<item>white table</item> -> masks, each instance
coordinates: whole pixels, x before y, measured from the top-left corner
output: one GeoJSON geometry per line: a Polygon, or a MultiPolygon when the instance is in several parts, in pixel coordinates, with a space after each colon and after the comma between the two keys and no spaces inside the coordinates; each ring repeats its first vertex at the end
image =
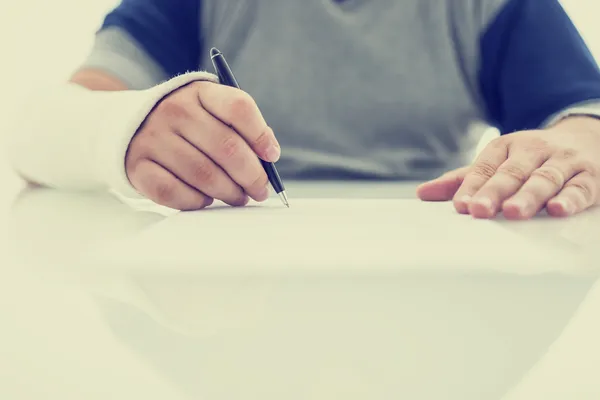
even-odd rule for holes
{"type": "MultiPolygon", "coordinates": [[[[0,201],[3,233],[2,269],[4,273],[0,285],[0,398],[173,399],[436,399],[600,399],[600,383],[596,383],[600,364],[600,290],[595,269],[571,271],[568,265],[559,273],[541,273],[534,276],[482,271],[478,274],[408,275],[400,279],[356,278],[342,275],[324,278],[244,277],[210,279],[174,269],[158,274],[143,271],[116,273],[75,265],[71,262],[107,239],[141,231],[165,217],[156,213],[135,211],[108,195],[66,193],[40,189],[20,191],[18,180],[6,173],[8,183],[0,201]]],[[[515,234],[533,238],[547,246],[562,246],[599,261],[600,211],[596,210],[567,220],[537,220],[509,225],[515,234]]],[[[414,184],[292,183],[286,184],[295,197],[414,197],[414,184]]]]}

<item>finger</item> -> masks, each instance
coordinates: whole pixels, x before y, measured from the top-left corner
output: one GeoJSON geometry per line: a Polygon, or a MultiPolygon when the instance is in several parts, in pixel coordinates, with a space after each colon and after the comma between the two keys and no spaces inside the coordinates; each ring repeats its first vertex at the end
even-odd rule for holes
{"type": "Polygon", "coordinates": [[[558,194],[547,202],[547,211],[551,216],[562,217],[572,215],[585,210],[590,207],[598,204],[599,200],[599,184],[596,178],[588,172],[581,172],[569,180],[558,194]]]}
{"type": "Polygon", "coordinates": [[[503,140],[495,140],[487,146],[476,160],[466,175],[462,184],[456,193],[453,199],[456,210],[460,213],[465,214],[469,213],[469,206],[473,195],[495,174],[497,169],[508,157],[508,150],[507,146],[503,140]]]}
{"type": "Polygon", "coordinates": [[[250,95],[236,88],[205,82],[198,82],[198,98],[203,108],[225,124],[232,127],[249,145],[257,155],[265,161],[276,162],[280,156],[280,146],[271,128],[268,127],[257,105],[250,95]]]}
{"type": "Polygon", "coordinates": [[[157,141],[157,145],[153,148],[151,158],[188,185],[194,188],[208,196],[222,201],[233,206],[242,206],[247,204],[249,199],[241,187],[236,184],[227,174],[208,157],[179,135],[166,131],[157,141]]]}
{"type": "Polygon", "coordinates": [[[538,152],[519,151],[518,150],[509,155],[508,159],[499,166],[496,172],[473,196],[469,208],[470,214],[477,218],[490,218],[495,216],[500,211],[505,200],[512,196],[527,182],[531,175],[545,160],[545,155],[538,152]]]}
{"type": "Polygon", "coordinates": [[[549,200],[561,191],[565,183],[581,171],[576,164],[558,157],[552,157],[541,166],[532,172],[530,177],[516,194],[504,202],[502,207],[504,215],[508,219],[528,219],[534,216],[546,205],[549,200]]]}
{"type": "Polygon", "coordinates": [[[257,201],[264,201],[269,197],[268,178],[265,171],[255,153],[237,132],[230,128],[203,109],[199,108],[194,114],[194,118],[178,127],[178,133],[188,142],[206,155],[221,168],[250,196],[257,201]]]}
{"type": "Polygon", "coordinates": [[[130,175],[131,184],[151,200],[158,204],[178,210],[184,211],[201,209],[207,207],[212,204],[213,199],[194,189],[179,180],[171,173],[155,162],[147,159],[137,161],[137,164],[130,175]]]}
{"type": "Polygon", "coordinates": [[[465,176],[470,167],[463,167],[448,172],[433,180],[422,184],[417,187],[417,196],[424,201],[447,201],[451,200],[462,183],[465,176]]]}

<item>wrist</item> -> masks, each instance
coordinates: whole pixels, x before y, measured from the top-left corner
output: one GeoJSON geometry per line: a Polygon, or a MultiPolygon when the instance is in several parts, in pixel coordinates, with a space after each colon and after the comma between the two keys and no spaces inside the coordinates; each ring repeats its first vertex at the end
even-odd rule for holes
{"type": "Polygon", "coordinates": [[[125,162],[126,155],[131,141],[137,131],[157,104],[168,95],[180,88],[195,81],[210,81],[217,82],[218,78],[212,74],[204,72],[194,72],[178,76],[150,89],[139,91],[128,91],[122,92],[122,99],[114,104],[111,111],[116,114],[124,111],[126,115],[122,118],[110,118],[102,129],[106,134],[100,136],[97,166],[99,175],[101,174],[109,189],[122,197],[134,199],[139,199],[143,198],[132,185],[126,173],[125,162]],[[115,134],[107,134],[112,131],[115,134]]]}
{"type": "Polygon", "coordinates": [[[590,131],[598,131],[600,134],[600,116],[593,115],[577,114],[572,114],[574,115],[569,115],[561,119],[555,123],[551,126],[547,127],[546,130],[553,131],[571,131],[571,132],[575,130],[579,131],[583,130],[590,131]]]}

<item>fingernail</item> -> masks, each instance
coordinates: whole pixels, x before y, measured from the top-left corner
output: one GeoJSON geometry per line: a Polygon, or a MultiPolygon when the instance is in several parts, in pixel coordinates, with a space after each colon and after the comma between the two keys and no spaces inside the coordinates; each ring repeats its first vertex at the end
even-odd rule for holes
{"type": "Polygon", "coordinates": [[[508,205],[510,205],[518,209],[521,214],[525,213],[528,209],[529,207],[529,203],[523,199],[515,199],[517,200],[512,200],[508,202],[508,205]]]}
{"type": "Polygon", "coordinates": [[[267,149],[265,153],[266,156],[268,161],[273,162],[279,161],[278,160],[280,156],[280,148],[274,145],[270,145],[267,149]]]}
{"type": "Polygon", "coordinates": [[[567,214],[572,214],[574,211],[574,207],[571,202],[565,199],[561,199],[563,200],[559,200],[558,203],[563,209],[567,214]]]}
{"type": "Polygon", "coordinates": [[[467,195],[463,195],[459,200],[462,204],[463,203],[468,206],[472,199],[471,196],[467,195]]]}
{"type": "Polygon", "coordinates": [[[463,195],[456,200],[455,203],[456,210],[460,213],[465,214],[469,213],[469,205],[471,201],[471,197],[467,195],[463,195]]]}
{"type": "Polygon", "coordinates": [[[482,198],[481,198],[474,200],[474,204],[477,204],[483,207],[487,210],[490,210],[491,212],[493,205],[491,199],[487,198],[488,197],[484,197],[482,198]]]}

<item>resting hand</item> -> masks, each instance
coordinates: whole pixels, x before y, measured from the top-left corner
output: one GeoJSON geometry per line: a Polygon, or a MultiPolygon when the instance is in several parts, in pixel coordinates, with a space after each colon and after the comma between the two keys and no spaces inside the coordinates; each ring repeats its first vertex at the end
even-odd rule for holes
{"type": "Polygon", "coordinates": [[[493,218],[501,211],[507,219],[530,219],[545,207],[550,216],[561,217],[575,214],[600,203],[600,121],[591,117],[575,116],[565,119],[551,128],[540,130],[522,131],[500,137],[489,144],[472,165],[449,172],[434,180],[423,184],[417,190],[418,197],[425,201],[447,201],[452,200],[457,211],[478,218],[493,218]]]}

